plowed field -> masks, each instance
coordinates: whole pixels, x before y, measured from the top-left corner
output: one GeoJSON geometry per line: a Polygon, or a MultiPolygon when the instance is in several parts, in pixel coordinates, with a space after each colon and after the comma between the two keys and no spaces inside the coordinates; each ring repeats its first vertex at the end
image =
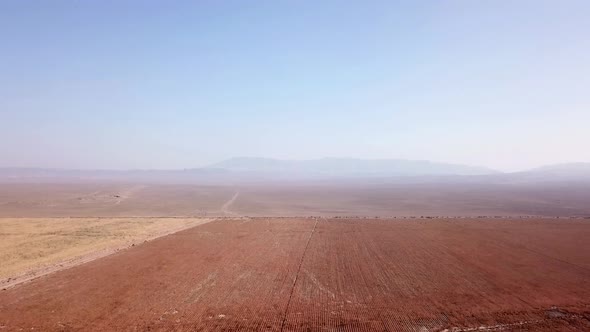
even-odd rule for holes
{"type": "Polygon", "coordinates": [[[171,330],[184,331],[322,331],[590,331],[590,221],[577,219],[390,219],[256,218],[239,220],[217,220],[134,247],[95,261],[71,268],[0,292],[0,331],[36,330],[49,331],[171,330]]]}

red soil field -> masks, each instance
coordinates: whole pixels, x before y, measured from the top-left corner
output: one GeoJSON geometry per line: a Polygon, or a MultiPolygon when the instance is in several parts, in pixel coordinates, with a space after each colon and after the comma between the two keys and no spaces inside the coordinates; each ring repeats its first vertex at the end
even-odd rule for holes
{"type": "Polygon", "coordinates": [[[180,331],[316,331],[320,330],[363,331],[590,331],[590,221],[580,219],[388,219],[255,218],[239,220],[219,220],[155,240],[95,261],[53,274],[0,292],[0,330],[87,331],[127,330],[180,331]]]}

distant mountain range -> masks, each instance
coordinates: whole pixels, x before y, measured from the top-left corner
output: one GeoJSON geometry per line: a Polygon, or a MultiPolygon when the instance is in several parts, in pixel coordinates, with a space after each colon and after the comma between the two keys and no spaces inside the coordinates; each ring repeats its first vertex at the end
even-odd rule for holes
{"type": "Polygon", "coordinates": [[[578,175],[587,175],[590,171],[590,163],[567,163],[563,164],[557,164],[551,165],[535,168],[527,172],[541,173],[544,174],[563,175],[567,176],[578,175]]]}
{"type": "Polygon", "coordinates": [[[345,176],[361,177],[366,176],[410,176],[433,175],[475,175],[494,174],[499,172],[488,168],[455,164],[439,163],[422,160],[380,159],[328,158],[309,160],[284,160],[265,158],[241,157],[228,159],[210,166],[212,168],[226,169],[231,171],[288,174],[338,177],[345,176]]]}
{"type": "Polygon", "coordinates": [[[544,166],[520,172],[502,173],[501,178],[508,180],[514,180],[523,182],[535,182],[558,181],[590,181],[590,163],[563,163],[561,164],[557,164],[544,166]]]}
{"type": "Polygon", "coordinates": [[[337,180],[346,179],[363,181],[365,179],[376,181],[380,179],[388,179],[396,181],[412,181],[416,180],[437,181],[460,181],[501,182],[506,183],[521,182],[572,181],[581,180],[590,181],[590,163],[575,163],[544,166],[526,171],[505,173],[482,167],[432,162],[421,160],[381,159],[326,158],[310,160],[284,160],[265,158],[241,157],[228,159],[211,165],[207,167],[181,170],[81,170],[26,168],[0,168],[0,181],[9,182],[27,181],[31,182],[40,181],[44,182],[69,180],[76,181],[108,180],[117,181],[149,181],[165,183],[234,183],[248,181],[286,180],[290,181],[309,180],[337,180]]]}

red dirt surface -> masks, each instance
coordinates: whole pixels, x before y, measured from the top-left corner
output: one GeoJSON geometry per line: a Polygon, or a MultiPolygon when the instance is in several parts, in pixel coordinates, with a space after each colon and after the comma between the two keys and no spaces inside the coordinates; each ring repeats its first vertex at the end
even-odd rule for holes
{"type": "Polygon", "coordinates": [[[36,330],[51,331],[105,331],[109,330],[246,331],[250,330],[297,331],[339,330],[348,331],[590,331],[590,221],[569,219],[452,219],[428,219],[424,220],[255,218],[250,220],[220,220],[155,240],[146,244],[0,292],[0,331],[36,330]]]}

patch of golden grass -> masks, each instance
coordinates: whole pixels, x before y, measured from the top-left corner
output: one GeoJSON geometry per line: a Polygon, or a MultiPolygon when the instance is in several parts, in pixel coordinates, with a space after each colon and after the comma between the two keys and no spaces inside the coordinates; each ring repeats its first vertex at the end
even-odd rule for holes
{"type": "Polygon", "coordinates": [[[211,220],[206,218],[0,218],[0,280],[62,264],[75,265],[75,260],[95,253],[113,251],[157,237],[207,222],[211,220]]]}

